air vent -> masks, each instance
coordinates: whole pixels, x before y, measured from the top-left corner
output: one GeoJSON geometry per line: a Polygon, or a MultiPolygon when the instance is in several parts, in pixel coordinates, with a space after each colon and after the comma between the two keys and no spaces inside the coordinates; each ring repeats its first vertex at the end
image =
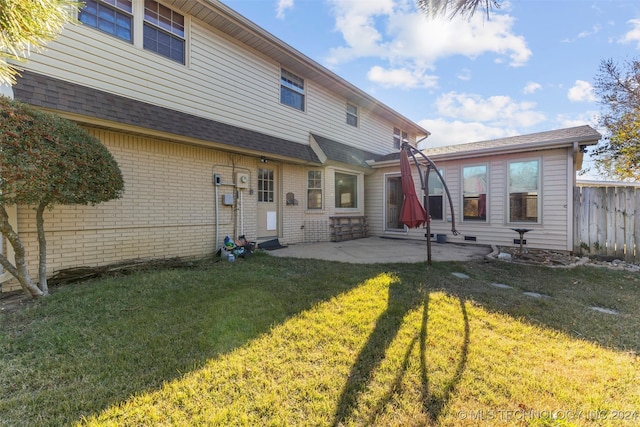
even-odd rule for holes
{"type": "Polygon", "coordinates": [[[477,240],[476,236],[464,236],[464,240],[467,241],[477,241],[477,240]]]}

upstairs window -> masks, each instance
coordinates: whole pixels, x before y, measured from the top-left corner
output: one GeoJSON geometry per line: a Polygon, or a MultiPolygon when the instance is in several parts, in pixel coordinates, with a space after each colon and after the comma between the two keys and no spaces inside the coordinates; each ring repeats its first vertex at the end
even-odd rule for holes
{"type": "Polygon", "coordinates": [[[282,69],[281,72],[281,89],[280,102],[285,105],[295,108],[301,111],[304,111],[305,96],[304,79],[286,70],[282,69]]]}
{"type": "Polygon", "coordinates": [[[346,108],[346,123],[352,126],[357,127],[358,125],[358,110],[357,106],[347,103],[346,108]]]}
{"type": "Polygon", "coordinates": [[[487,172],[487,165],[480,165],[476,166],[463,167],[463,220],[469,220],[486,221],[487,207],[487,191],[488,187],[487,172]]]}
{"type": "Polygon", "coordinates": [[[132,14],[132,0],[85,0],[85,6],[80,10],[78,18],[82,23],[123,40],[131,43],[133,41],[132,32],[132,23],[133,19],[132,14]]]}
{"type": "Polygon", "coordinates": [[[526,161],[510,162],[509,167],[509,222],[538,222],[539,216],[539,195],[538,191],[539,187],[539,160],[526,161]]]}
{"type": "Polygon", "coordinates": [[[399,149],[400,149],[401,146],[403,142],[408,142],[408,136],[407,132],[401,130],[401,129],[394,127],[394,131],[393,140],[394,148],[399,149]]]}
{"type": "Polygon", "coordinates": [[[144,49],[150,50],[179,63],[185,64],[185,21],[184,16],[163,5],[153,0],[145,0],[144,23],[143,33],[144,37],[143,45],[144,49]]]}

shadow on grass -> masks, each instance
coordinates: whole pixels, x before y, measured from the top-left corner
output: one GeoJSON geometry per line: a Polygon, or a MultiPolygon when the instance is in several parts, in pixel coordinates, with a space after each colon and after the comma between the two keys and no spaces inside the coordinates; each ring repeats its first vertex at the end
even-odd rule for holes
{"type": "Polygon", "coordinates": [[[452,268],[444,263],[434,266],[434,270],[441,270],[449,275],[449,280],[440,279],[429,286],[431,290],[440,290],[451,295],[469,300],[481,305],[487,310],[508,315],[534,325],[555,330],[575,339],[585,340],[617,351],[640,353],[640,341],[636,332],[640,326],[640,298],[640,275],[632,272],[587,266],[565,269],[492,261],[457,264],[457,270],[471,276],[466,280],[453,280],[448,271],[452,268]],[[612,310],[615,314],[602,313],[593,308],[612,310]],[[510,287],[505,289],[494,286],[505,284],[510,287]]]}
{"type": "Polygon", "coordinates": [[[410,364],[411,356],[415,350],[415,346],[419,344],[421,391],[422,409],[431,421],[437,421],[446,407],[452,393],[459,382],[466,367],[470,329],[468,316],[464,299],[458,298],[464,323],[464,336],[454,374],[440,394],[432,393],[430,389],[427,361],[427,347],[429,311],[429,293],[421,286],[415,286],[399,281],[390,286],[387,310],[379,317],[373,331],[355,361],[339,399],[333,425],[335,427],[341,426],[348,422],[357,406],[360,395],[367,389],[375,371],[382,362],[389,347],[394,340],[403,323],[406,314],[422,305],[421,328],[414,338],[410,341],[399,369],[385,396],[379,400],[366,425],[375,425],[376,418],[384,413],[386,406],[393,400],[394,396],[402,394],[402,381],[410,364]]]}
{"type": "Polygon", "coordinates": [[[3,316],[3,329],[0,334],[0,411],[3,415],[0,425],[66,425],[107,408],[137,394],[144,393],[205,365],[207,361],[238,348],[294,315],[356,287],[370,276],[372,268],[353,266],[347,270],[337,269],[315,274],[317,261],[285,259],[261,255],[232,263],[220,263],[210,268],[191,271],[179,270],[154,272],[77,284],[55,290],[49,298],[35,302],[26,309],[3,316]]]}
{"type": "Polygon", "coordinates": [[[587,310],[591,304],[619,309],[622,313],[637,313],[639,282],[625,274],[581,269],[569,271],[486,263],[435,263],[431,268],[421,264],[387,265],[349,265],[263,256],[257,256],[252,259],[220,264],[205,270],[148,273],[66,287],[20,313],[2,314],[4,323],[0,335],[0,411],[0,425],[66,425],[119,403],[133,395],[144,393],[205,365],[209,360],[243,345],[293,316],[358,286],[369,278],[391,270],[396,271],[401,281],[389,286],[388,305],[354,361],[332,417],[333,425],[347,424],[354,418],[359,402],[402,326],[405,315],[413,310],[422,309],[421,326],[411,341],[385,395],[377,402],[370,420],[372,425],[400,390],[402,381],[417,345],[420,358],[421,405],[425,414],[435,423],[441,417],[466,368],[468,351],[469,321],[465,304],[471,301],[485,308],[610,347],[639,350],[635,332],[639,327],[637,315],[621,316],[614,321],[602,322],[602,314],[587,310]],[[464,325],[464,340],[455,350],[459,354],[452,360],[449,380],[435,394],[429,377],[427,352],[430,292],[441,291],[458,299],[464,325]],[[549,294],[552,298],[535,300],[522,296],[523,290],[549,294]],[[472,279],[462,280],[451,277],[453,271],[466,272],[472,279]],[[504,290],[488,286],[493,282],[505,283],[515,288],[504,290]]]}
{"type": "Polygon", "coordinates": [[[572,338],[590,341],[605,347],[623,351],[640,352],[636,332],[639,326],[637,296],[640,289],[640,278],[632,273],[584,267],[571,270],[490,262],[471,263],[436,263],[431,267],[421,264],[394,266],[402,280],[389,288],[389,301],[387,309],[379,318],[371,334],[355,360],[339,399],[333,422],[334,427],[346,425],[355,418],[360,398],[365,393],[402,325],[403,317],[410,311],[422,306],[421,328],[419,334],[410,341],[387,392],[377,403],[366,425],[374,425],[378,416],[383,415],[396,396],[402,393],[402,383],[416,346],[419,346],[422,410],[431,423],[438,423],[466,369],[469,348],[470,326],[466,303],[478,304],[490,312],[501,313],[531,324],[559,331],[572,338]],[[458,357],[449,361],[456,366],[442,388],[431,390],[429,374],[428,339],[429,296],[431,292],[442,292],[456,299],[459,303],[464,326],[464,338],[458,348],[458,357]],[[606,315],[593,310],[592,306],[610,307],[621,311],[619,316],[606,315]],[[471,279],[461,279],[451,276],[452,272],[465,272],[471,279]],[[527,297],[524,292],[539,292],[544,298],[527,297]],[[508,284],[510,289],[495,287],[495,283],[508,284]]]}

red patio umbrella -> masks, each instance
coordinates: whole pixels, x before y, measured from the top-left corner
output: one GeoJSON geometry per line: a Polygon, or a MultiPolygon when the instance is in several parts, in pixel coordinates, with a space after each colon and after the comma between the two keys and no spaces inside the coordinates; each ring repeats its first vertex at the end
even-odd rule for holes
{"type": "Polygon", "coordinates": [[[409,161],[408,155],[405,149],[402,149],[400,155],[400,162],[402,189],[403,189],[404,199],[400,214],[400,221],[410,228],[416,228],[425,223],[426,221],[426,211],[418,199],[409,161]]]}

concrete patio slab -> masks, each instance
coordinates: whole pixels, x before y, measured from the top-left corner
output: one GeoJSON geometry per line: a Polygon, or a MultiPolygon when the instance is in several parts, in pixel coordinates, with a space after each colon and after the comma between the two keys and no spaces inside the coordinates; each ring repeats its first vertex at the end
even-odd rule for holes
{"type": "MultiPolygon", "coordinates": [[[[375,237],[368,237],[349,241],[335,242],[300,243],[267,252],[273,256],[316,259],[354,263],[404,263],[423,262],[427,261],[427,240],[418,240],[375,237]]],[[[493,250],[490,246],[432,242],[432,261],[464,261],[481,260],[493,250]]]]}

